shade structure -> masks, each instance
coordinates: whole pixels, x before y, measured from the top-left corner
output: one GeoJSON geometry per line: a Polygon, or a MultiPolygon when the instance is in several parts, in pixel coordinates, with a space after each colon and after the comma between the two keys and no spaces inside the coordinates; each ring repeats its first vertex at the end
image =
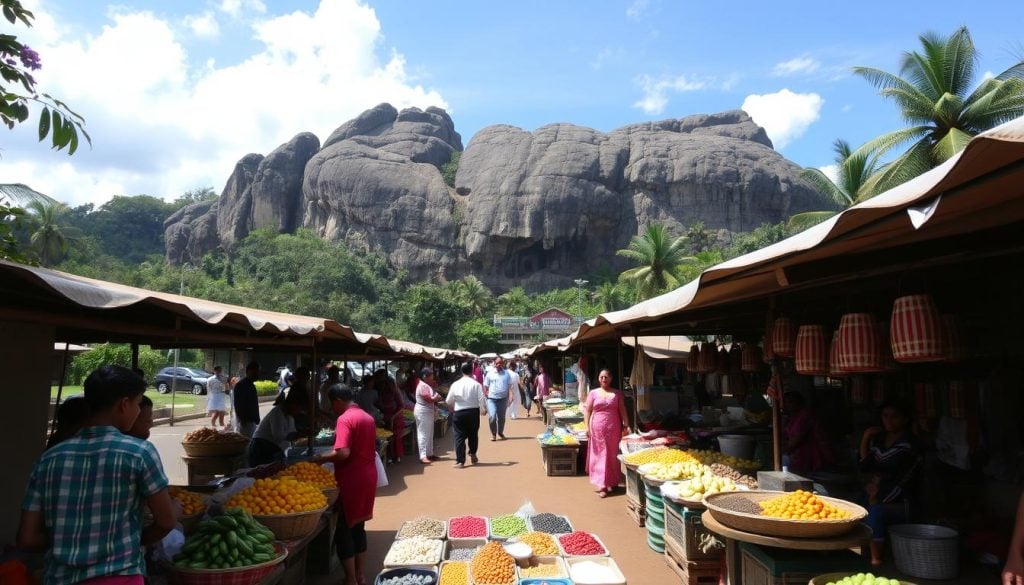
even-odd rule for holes
{"type": "Polygon", "coordinates": [[[876,319],[869,313],[848,313],[841,318],[839,329],[839,351],[838,358],[840,367],[847,372],[877,372],[882,371],[882,357],[880,343],[881,342],[876,319]]]}
{"type": "Polygon", "coordinates": [[[965,349],[963,344],[962,333],[959,319],[956,315],[946,314],[941,316],[943,341],[945,351],[946,361],[953,363],[959,362],[963,360],[965,356],[965,349]]]}
{"type": "Polygon", "coordinates": [[[741,363],[741,370],[744,372],[759,372],[763,367],[761,347],[756,344],[751,343],[747,343],[742,346],[741,363]]]}
{"type": "Polygon", "coordinates": [[[909,363],[942,361],[946,359],[942,334],[941,316],[932,296],[927,294],[916,294],[899,297],[895,300],[890,322],[891,345],[895,361],[909,363]]]}
{"type": "Polygon", "coordinates": [[[700,350],[699,346],[695,342],[691,347],[686,364],[686,369],[688,372],[695,373],[700,371],[699,368],[700,350]]]}
{"type": "Polygon", "coordinates": [[[698,372],[703,373],[711,373],[717,371],[717,346],[715,342],[706,342],[702,346],[698,363],[698,372]]]}
{"type": "Polygon", "coordinates": [[[771,343],[772,352],[779,357],[790,358],[794,357],[795,353],[797,328],[794,321],[787,317],[780,317],[775,320],[772,328],[771,343]]]}
{"type": "Polygon", "coordinates": [[[839,356],[840,347],[839,338],[839,331],[837,330],[833,332],[832,341],[829,354],[829,376],[833,378],[840,378],[848,376],[849,372],[843,369],[840,363],[839,356]]]}
{"type": "Polygon", "coordinates": [[[797,373],[805,375],[827,375],[829,371],[829,355],[824,326],[818,325],[804,325],[799,328],[796,339],[795,360],[795,368],[797,373]]]}

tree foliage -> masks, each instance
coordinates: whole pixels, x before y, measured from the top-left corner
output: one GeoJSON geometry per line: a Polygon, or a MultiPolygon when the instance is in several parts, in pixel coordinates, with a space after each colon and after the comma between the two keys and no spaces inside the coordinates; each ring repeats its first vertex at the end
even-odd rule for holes
{"type": "Polygon", "coordinates": [[[683,266],[694,263],[695,259],[688,255],[687,240],[684,235],[673,239],[664,225],[655,224],[649,226],[642,234],[632,238],[627,248],[616,251],[618,255],[629,259],[640,265],[622,272],[621,279],[634,282],[637,287],[637,302],[676,288],[682,284],[680,271],[683,266]]]}
{"type": "Polygon", "coordinates": [[[500,339],[501,330],[493,325],[490,319],[479,317],[462,323],[457,327],[457,339],[458,347],[477,354],[493,351],[497,346],[500,339]]]}
{"type": "Polygon", "coordinates": [[[441,170],[442,176],[446,184],[450,187],[454,188],[457,173],[462,153],[461,151],[453,151],[449,162],[442,165],[441,170]]]}
{"type": "MultiPolygon", "coordinates": [[[[89,373],[103,365],[118,365],[131,368],[131,347],[127,344],[108,344],[95,345],[90,351],[78,354],[72,359],[68,372],[68,382],[74,384],[82,384],[89,373]]],[[[140,346],[138,366],[145,373],[145,379],[151,381],[156,372],[167,364],[166,355],[147,346],[140,346]]]]}

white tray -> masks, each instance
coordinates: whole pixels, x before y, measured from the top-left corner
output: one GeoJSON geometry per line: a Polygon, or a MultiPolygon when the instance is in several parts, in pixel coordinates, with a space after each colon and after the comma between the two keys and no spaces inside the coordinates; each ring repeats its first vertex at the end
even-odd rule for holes
{"type": "MultiPolygon", "coordinates": [[[[434,519],[435,518],[426,518],[428,519],[441,524],[442,526],[441,535],[438,537],[429,537],[440,540],[445,540],[447,537],[447,531],[448,525],[447,521],[434,519]]],[[[396,533],[396,540],[402,540],[410,537],[405,537],[401,536],[401,534],[407,524],[413,521],[406,521],[401,524],[399,529],[396,533]]]]}
{"type": "MultiPolygon", "coordinates": [[[[383,564],[384,568],[425,568],[436,569],[437,565],[441,562],[441,557],[443,550],[444,541],[436,539],[428,539],[435,543],[436,556],[426,559],[421,562],[411,563],[403,563],[389,562],[389,557],[391,553],[391,547],[385,557],[383,564]]],[[[405,542],[396,540],[392,545],[392,548],[400,542],[405,542]]]]}
{"type": "MultiPolygon", "coordinates": [[[[576,531],[573,525],[567,516],[559,514],[554,514],[557,516],[565,520],[570,528],[570,532],[576,531]]],[[[532,520],[529,516],[527,519],[527,525],[528,531],[533,531],[542,532],[533,528],[532,520]]],[[[565,534],[563,533],[545,533],[554,535],[557,534],[565,534]]]]}
{"type": "Polygon", "coordinates": [[[544,564],[555,564],[559,566],[562,574],[557,577],[530,577],[522,574],[522,567],[516,566],[516,575],[519,580],[528,579],[562,578],[569,579],[569,572],[564,560],[560,557],[556,556],[536,556],[530,559],[530,566],[536,566],[544,564]]]}
{"type": "Polygon", "coordinates": [[[574,557],[565,559],[571,579],[575,585],[626,585],[626,579],[613,559],[609,557],[574,557]],[[585,562],[592,562],[607,566],[613,574],[611,580],[594,581],[578,580],[573,573],[573,567],[585,562]]]}

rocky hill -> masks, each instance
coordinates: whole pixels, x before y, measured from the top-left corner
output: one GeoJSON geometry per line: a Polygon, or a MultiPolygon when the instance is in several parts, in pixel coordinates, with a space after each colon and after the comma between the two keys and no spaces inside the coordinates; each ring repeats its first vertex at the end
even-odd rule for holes
{"type": "Polygon", "coordinates": [[[507,125],[488,126],[473,137],[461,158],[453,190],[446,185],[439,169],[464,147],[449,115],[439,108],[397,110],[383,103],[337,128],[321,147],[316,136],[303,132],[268,155],[248,154],[237,163],[219,199],[186,207],[165,221],[167,257],[170,262],[198,261],[203,254],[220,246],[229,251],[253,229],[268,227],[285,232],[304,226],[333,241],[343,241],[356,248],[381,253],[416,279],[457,279],[473,273],[491,288],[502,290],[519,284],[535,290],[569,285],[574,278],[606,267],[616,270],[624,267],[614,253],[650,223],[664,223],[678,232],[699,220],[711,229],[745,232],[763,223],[781,221],[796,212],[824,208],[820,196],[797,178],[800,168],[776,152],[766,134],[741,110],[626,126],[608,133],[569,124],[552,124],[530,132],[507,125]]]}

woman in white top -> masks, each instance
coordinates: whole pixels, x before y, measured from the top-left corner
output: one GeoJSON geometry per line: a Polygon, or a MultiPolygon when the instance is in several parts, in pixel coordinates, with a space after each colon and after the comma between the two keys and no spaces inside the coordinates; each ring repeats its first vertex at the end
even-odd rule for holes
{"type": "Polygon", "coordinates": [[[207,379],[207,412],[211,417],[211,426],[216,427],[219,419],[221,426],[226,427],[225,417],[227,410],[227,386],[223,378],[221,366],[214,366],[214,375],[207,379]]]}
{"type": "Polygon", "coordinates": [[[434,391],[437,383],[433,370],[426,366],[420,373],[420,379],[415,391],[415,397],[414,416],[416,425],[420,459],[422,463],[427,464],[439,458],[434,454],[434,447],[433,443],[436,411],[436,403],[444,401],[444,397],[434,391]]]}
{"type": "Polygon", "coordinates": [[[474,367],[470,361],[461,366],[462,378],[451,385],[447,398],[447,403],[453,418],[456,458],[456,467],[461,468],[465,466],[467,440],[469,445],[469,454],[471,462],[476,464],[478,460],[477,453],[479,441],[478,436],[481,415],[486,412],[486,404],[482,385],[473,377],[474,367]]]}

